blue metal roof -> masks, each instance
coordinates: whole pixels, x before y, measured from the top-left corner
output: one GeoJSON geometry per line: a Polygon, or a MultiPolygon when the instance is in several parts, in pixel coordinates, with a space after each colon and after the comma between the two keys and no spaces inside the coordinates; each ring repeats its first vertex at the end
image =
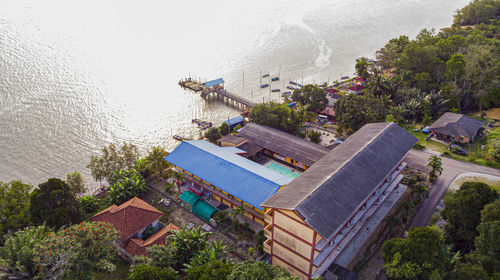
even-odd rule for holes
{"type": "Polygon", "coordinates": [[[202,179],[249,204],[259,209],[263,209],[260,204],[276,193],[280,187],[287,184],[294,179],[283,175],[257,163],[238,155],[238,153],[244,153],[244,151],[234,147],[220,147],[211,143],[201,140],[193,140],[183,142],[165,158],[165,160],[202,179]]]}
{"type": "Polygon", "coordinates": [[[245,121],[244,120],[243,116],[240,115],[224,121],[224,122],[230,126],[234,124],[240,123],[245,121]]]}
{"type": "Polygon", "coordinates": [[[211,81],[209,81],[204,84],[208,87],[211,87],[219,84],[223,84],[224,82],[225,81],[221,78],[216,79],[211,81]]]}

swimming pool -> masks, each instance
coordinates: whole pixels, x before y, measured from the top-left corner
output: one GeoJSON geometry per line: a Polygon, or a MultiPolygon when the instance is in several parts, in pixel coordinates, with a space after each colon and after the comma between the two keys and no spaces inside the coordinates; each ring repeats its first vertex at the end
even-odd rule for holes
{"type": "Polygon", "coordinates": [[[292,178],[297,178],[300,174],[290,169],[275,163],[271,163],[271,164],[267,166],[270,169],[280,173],[280,174],[285,175],[292,178]]]}

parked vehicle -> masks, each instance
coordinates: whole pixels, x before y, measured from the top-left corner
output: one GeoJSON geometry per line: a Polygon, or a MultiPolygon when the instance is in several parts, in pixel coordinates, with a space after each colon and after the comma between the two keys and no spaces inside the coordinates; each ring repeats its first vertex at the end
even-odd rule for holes
{"type": "Polygon", "coordinates": [[[449,147],[451,152],[457,154],[465,156],[469,155],[468,154],[468,152],[462,147],[458,145],[454,144],[450,144],[450,146],[449,147]]]}

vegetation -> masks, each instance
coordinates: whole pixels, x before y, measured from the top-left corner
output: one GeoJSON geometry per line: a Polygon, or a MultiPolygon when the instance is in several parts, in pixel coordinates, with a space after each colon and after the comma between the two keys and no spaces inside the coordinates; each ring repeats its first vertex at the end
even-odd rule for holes
{"type": "Polygon", "coordinates": [[[87,168],[89,168],[93,177],[96,181],[109,180],[114,173],[120,170],[127,170],[133,167],[139,159],[138,147],[130,143],[124,143],[119,149],[112,143],[102,149],[102,156],[92,156],[87,168]]]}
{"type": "Polygon", "coordinates": [[[443,170],[442,166],[442,162],[441,158],[435,155],[433,155],[429,157],[429,161],[428,166],[430,166],[432,169],[430,173],[431,178],[432,177],[435,177],[437,172],[438,173],[441,174],[443,170]]]}
{"type": "Polygon", "coordinates": [[[442,217],[446,220],[445,231],[446,242],[451,245],[455,251],[459,250],[463,253],[467,253],[474,249],[474,239],[478,234],[477,228],[481,220],[481,211],[485,206],[498,198],[497,192],[490,188],[487,184],[478,182],[466,182],[461,185],[460,188],[453,197],[445,201],[445,208],[441,213],[442,217]]]}
{"type": "Polygon", "coordinates": [[[152,173],[160,172],[160,175],[169,165],[167,161],[165,161],[165,158],[168,154],[163,147],[155,146],[148,152],[148,154],[145,159],[144,158],[146,168],[152,173]]]}
{"type": "Polygon", "coordinates": [[[321,133],[313,130],[310,130],[310,131],[307,136],[308,136],[308,138],[312,141],[310,142],[318,143],[316,144],[320,143],[321,139],[321,133]]]}
{"type": "Polygon", "coordinates": [[[85,187],[85,182],[82,175],[77,171],[72,172],[67,174],[66,182],[75,196],[80,196],[84,194],[87,190],[85,187]]]}
{"type": "Polygon", "coordinates": [[[118,205],[123,203],[136,196],[140,195],[146,191],[146,182],[143,176],[139,172],[134,169],[131,169],[127,171],[120,170],[114,173],[112,177],[109,180],[110,185],[110,189],[107,193],[107,196],[110,202],[118,205]]]}
{"type": "Polygon", "coordinates": [[[219,127],[219,131],[221,135],[221,136],[225,136],[229,134],[230,133],[230,129],[229,125],[225,122],[223,122],[219,127]]]}
{"type": "Polygon", "coordinates": [[[81,222],[82,214],[80,205],[74,193],[64,181],[56,178],[51,178],[46,182],[41,184],[31,193],[29,209],[30,221],[35,225],[39,225],[44,224],[57,229],[65,225],[81,222]]]}
{"type": "Polygon", "coordinates": [[[214,259],[200,266],[192,266],[186,270],[186,275],[185,280],[226,280],[228,275],[232,272],[233,264],[216,259],[214,259]]]}
{"type": "Polygon", "coordinates": [[[204,137],[208,139],[210,142],[215,143],[220,137],[221,139],[221,134],[219,133],[219,129],[216,127],[212,127],[207,130],[207,131],[204,135],[204,137]]]}
{"type": "Polygon", "coordinates": [[[350,94],[342,98],[335,103],[334,107],[336,118],[342,129],[348,129],[357,130],[367,123],[378,122],[384,121],[386,117],[386,109],[383,102],[371,95],[360,95],[350,94]]]}
{"type": "Polygon", "coordinates": [[[265,104],[260,104],[252,107],[249,116],[249,118],[258,124],[267,126],[282,130],[295,135],[299,132],[301,125],[302,120],[300,115],[294,110],[290,109],[287,105],[283,105],[272,102],[265,104]]]}
{"type": "Polygon", "coordinates": [[[316,85],[308,84],[301,88],[298,88],[294,90],[291,97],[293,101],[295,101],[304,106],[307,106],[308,110],[314,112],[319,112],[325,109],[327,104],[328,104],[328,100],[326,96],[326,92],[321,88],[316,85]]]}
{"type": "Polygon", "coordinates": [[[154,266],[144,264],[140,264],[135,266],[132,272],[129,277],[129,280],[176,280],[179,278],[177,274],[173,269],[167,268],[162,268],[154,266]]]}
{"type": "Polygon", "coordinates": [[[253,262],[248,260],[238,264],[234,265],[233,269],[227,278],[229,280],[254,280],[252,279],[269,280],[277,279],[284,280],[291,280],[297,278],[292,278],[287,270],[278,266],[271,266],[261,261],[253,262]]]}
{"type": "Polygon", "coordinates": [[[33,187],[28,184],[24,184],[20,181],[12,181],[8,183],[0,182],[0,245],[2,245],[4,240],[3,237],[6,233],[14,232],[25,227],[29,224],[29,208],[30,192],[33,187]]]}
{"type": "Polygon", "coordinates": [[[443,249],[445,246],[443,238],[440,232],[434,228],[424,227],[420,228],[411,228],[406,239],[398,238],[393,238],[385,242],[383,246],[384,270],[389,279],[429,279],[431,275],[435,274],[440,275],[444,273],[449,262],[443,249]]]}

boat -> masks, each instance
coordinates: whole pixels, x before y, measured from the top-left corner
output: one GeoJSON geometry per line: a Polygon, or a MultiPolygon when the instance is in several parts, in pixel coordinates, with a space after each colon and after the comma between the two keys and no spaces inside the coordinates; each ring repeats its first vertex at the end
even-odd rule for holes
{"type": "Polygon", "coordinates": [[[282,95],[283,96],[291,95],[291,92],[289,91],[285,92],[283,92],[282,95]]]}
{"type": "Polygon", "coordinates": [[[280,92],[280,89],[273,89],[270,91],[275,92],[280,92]]]}
{"type": "Polygon", "coordinates": [[[263,84],[259,87],[263,88],[267,87],[270,85],[266,83],[264,84],[263,84]]]}
{"type": "Polygon", "coordinates": [[[274,77],[270,79],[272,80],[270,81],[278,81],[279,79],[279,77],[274,77]]]}
{"type": "Polygon", "coordinates": [[[288,82],[293,85],[297,85],[297,82],[293,81],[288,82]]]}
{"type": "Polygon", "coordinates": [[[180,141],[183,141],[183,137],[176,135],[175,136],[174,134],[173,139],[180,141]]]}
{"type": "Polygon", "coordinates": [[[295,90],[296,88],[291,86],[287,86],[286,88],[291,90],[295,90]]]}
{"type": "Polygon", "coordinates": [[[268,77],[271,75],[269,74],[263,74],[262,76],[263,78],[268,77]]]}
{"type": "Polygon", "coordinates": [[[297,83],[297,86],[302,87],[304,87],[304,85],[297,83]]]}

